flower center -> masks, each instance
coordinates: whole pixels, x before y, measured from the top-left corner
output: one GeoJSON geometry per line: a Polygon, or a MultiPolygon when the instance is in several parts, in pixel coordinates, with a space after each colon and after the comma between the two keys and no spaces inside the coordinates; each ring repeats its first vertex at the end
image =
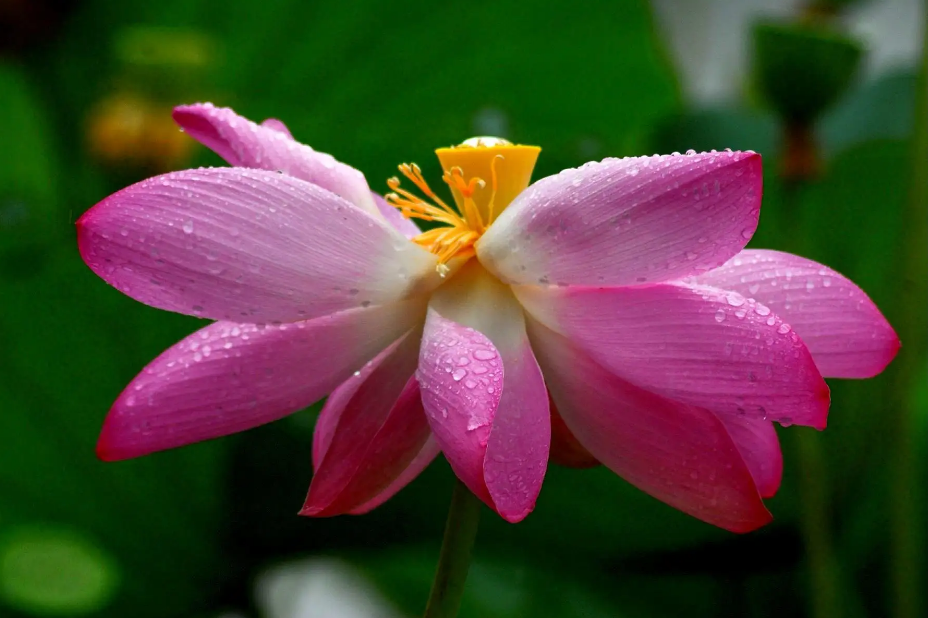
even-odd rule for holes
{"type": "Polygon", "coordinates": [[[455,258],[468,259],[474,255],[474,244],[512,200],[528,186],[540,148],[532,146],[514,145],[505,139],[492,137],[470,138],[458,146],[437,149],[436,153],[444,171],[442,179],[450,187],[456,207],[451,207],[431,190],[416,163],[399,165],[400,172],[420,190],[429,201],[401,188],[399,177],[390,178],[387,183],[392,192],[386,195],[386,200],[407,218],[435,222],[440,225],[411,239],[438,256],[437,271],[444,277],[450,270],[448,263],[455,258]]]}

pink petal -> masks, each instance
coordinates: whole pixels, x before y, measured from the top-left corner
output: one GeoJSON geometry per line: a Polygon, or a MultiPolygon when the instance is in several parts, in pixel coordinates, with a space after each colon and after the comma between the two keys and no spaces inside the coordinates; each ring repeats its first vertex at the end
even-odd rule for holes
{"type": "Polygon", "coordinates": [[[483,466],[493,420],[499,405],[503,389],[504,370],[497,350],[486,336],[473,329],[463,327],[443,317],[435,310],[429,309],[427,316],[416,376],[421,387],[424,410],[438,444],[455,473],[475,495],[494,508],[484,477],[483,466]],[[475,379],[472,388],[466,387],[462,380],[455,380],[455,369],[467,367],[471,375],[480,376],[479,382],[475,379]]]}
{"type": "Polygon", "coordinates": [[[131,382],[115,402],[105,422],[96,450],[103,460],[125,459],[241,431],[279,419],[320,399],[421,318],[423,306],[417,300],[392,305],[351,310],[305,322],[276,326],[264,326],[217,322],[185,338],[155,359],[131,382]]]}
{"type": "Polygon", "coordinates": [[[590,453],[622,478],[656,498],[699,519],[734,532],[749,532],[769,522],[772,518],[762,502],[749,471],[726,429],[714,414],[705,409],[676,402],[636,387],[610,372],[565,338],[530,319],[529,330],[533,346],[559,411],[572,432],[590,453]]]}
{"type": "Polygon", "coordinates": [[[519,284],[606,285],[611,286],[664,281],[699,273],[720,265],[741,250],[756,228],[762,193],[761,157],[749,151],[612,159],[587,164],[538,181],[517,197],[477,243],[477,253],[484,266],[504,281],[519,284]]]}
{"type": "Polygon", "coordinates": [[[394,482],[406,473],[425,445],[431,433],[422,406],[418,384],[412,375],[416,368],[421,332],[417,329],[408,333],[385,350],[336,390],[325,404],[314,440],[313,463],[316,470],[301,515],[326,516],[349,512],[383,496],[385,490],[399,491],[394,482]]]}
{"type": "Polygon", "coordinates": [[[292,139],[292,134],[283,122],[274,118],[268,118],[261,123],[261,126],[270,129],[274,130],[292,139]]]}
{"type": "Polygon", "coordinates": [[[370,195],[370,190],[362,173],[326,154],[294,141],[280,121],[270,120],[271,126],[257,125],[228,108],[218,108],[209,103],[175,107],[173,114],[174,120],[188,134],[215,152],[233,166],[279,171],[312,183],[330,191],[372,214],[377,212],[370,195]]]}
{"type": "Polygon", "coordinates": [[[418,377],[423,390],[423,404],[439,444],[458,476],[505,519],[511,522],[521,521],[533,509],[546,472],[550,443],[549,401],[543,378],[525,334],[523,312],[508,287],[499,283],[476,260],[472,260],[432,297],[420,357],[418,377]]]}
{"type": "Polygon", "coordinates": [[[84,260],[96,274],[124,293],[151,306],[209,318],[245,322],[298,321],[356,307],[390,303],[421,292],[441,282],[435,271],[435,257],[406,239],[380,219],[376,219],[323,189],[295,178],[266,171],[222,168],[182,171],[145,180],[112,195],[84,214],[77,223],[79,249],[84,260]]]}
{"type": "Polygon", "coordinates": [[[359,515],[367,513],[381,505],[403,488],[429,466],[441,451],[439,446],[431,432],[425,443],[404,471],[397,476],[394,481],[376,496],[367,502],[352,509],[349,513],[359,515]]]}
{"type": "Polygon", "coordinates": [[[548,394],[542,374],[524,331],[521,345],[510,347],[498,346],[505,373],[502,396],[495,414],[486,449],[484,475],[489,492],[498,513],[509,522],[519,522],[533,510],[545,476],[551,439],[551,431],[548,394]]]}
{"type": "Polygon", "coordinates": [[[372,193],[372,197],[379,211],[391,225],[407,238],[411,239],[422,233],[422,232],[413,221],[404,217],[399,210],[390,205],[385,199],[376,193],[372,193]]]}
{"type": "Polygon", "coordinates": [[[745,414],[752,417],[825,428],[830,393],[802,340],[768,308],[738,294],[707,287],[690,287],[679,284],[657,284],[639,287],[601,288],[546,288],[522,285],[514,290],[528,311],[545,325],[572,340],[606,368],[637,386],[688,404],[704,407],[718,413],[745,414]]]}
{"type": "Polygon", "coordinates": [[[773,497],[779,489],[782,477],[783,461],[777,434],[772,422],[744,416],[719,413],[718,418],[722,421],[744,460],[762,497],[767,498],[773,497]]]}
{"type": "Polygon", "coordinates": [[[734,291],[763,303],[790,325],[807,345],[821,373],[827,377],[850,378],[867,378],[879,374],[895,356],[901,344],[893,329],[870,298],[850,280],[823,265],[795,255],[769,250],[745,250],[718,268],[699,276],[696,282],[734,291]]]}

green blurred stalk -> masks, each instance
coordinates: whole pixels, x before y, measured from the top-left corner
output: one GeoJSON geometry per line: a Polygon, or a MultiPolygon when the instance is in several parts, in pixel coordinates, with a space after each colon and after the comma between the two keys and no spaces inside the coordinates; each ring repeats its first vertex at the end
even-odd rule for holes
{"type": "Polygon", "coordinates": [[[834,536],[831,529],[831,508],[830,489],[823,450],[818,433],[807,428],[798,428],[795,432],[801,469],[799,490],[802,506],[801,530],[810,572],[811,615],[815,618],[839,618],[845,614],[840,591],[841,575],[834,545],[834,536]]]}
{"type": "MultiPolygon", "coordinates": [[[[841,585],[842,578],[841,567],[836,553],[832,527],[831,490],[827,466],[819,432],[811,429],[798,427],[789,431],[799,466],[799,491],[801,506],[800,531],[806,556],[809,573],[810,617],[815,618],[840,618],[845,615],[841,585]]],[[[782,179],[784,189],[783,204],[797,224],[789,242],[784,249],[799,255],[808,255],[811,242],[809,235],[810,229],[800,205],[800,193],[808,187],[808,182],[799,182],[782,179]]]]}
{"type": "Polygon", "coordinates": [[[482,503],[460,480],[456,479],[447,521],[437,570],[426,608],[424,618],[455,618],[458,613],[470,564],[482,507],[482,503]]]}
{"type": "MultiPolygon", "coordinates": [[[[916,381],[926,379],[921,374],[924,348],[928,334],[923,313],[928,302],[928,283],[925,271],[925,248],[928,244],[928,46],[923,44],[922,57],[916,94],[916,111],[910,199],[903,219],[906,238],[900,245],[898,260],[900,310],[895,327],[904,346],[895,362],[895,386],[889,432],[892,446],[890,498],[890,549],[892,592],[892,615],[897,618],[917,618],[922,615],[920,594],[924,581],[920,552],[923,544],[919,530],[924,524],[917,521],[915,506],[917,492],[925,489],[916,487],[915,477],[916,457],[914,414],[911,396],[916,381]]],[[[928,15],[928,1],[924,11],[928,15]]]]}

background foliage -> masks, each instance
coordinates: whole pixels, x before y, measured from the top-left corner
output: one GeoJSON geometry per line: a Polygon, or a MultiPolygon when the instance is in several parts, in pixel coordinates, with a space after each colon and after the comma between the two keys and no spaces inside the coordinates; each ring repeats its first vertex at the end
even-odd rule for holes
{"type": "Polygon", "coordinates": [[[102,464],[92,455],[98,430],[111,401],[149,359],[200,325],[198,320],[157,311],[122,296],[90,273],[75,250],[73,222],[84,210],[118,188],[159,171],[221,162],[171,128],[171,105],[209,98],[252,118],[278,117],[302,140],[363,170],[376,189],[399,162],[417,160],[430,178],[439,173],[430,151],[474,134],[495,133],[544,147],[536,178],[604,156],[710,148],[757,149],[766,159],[763,220],[752,246],[792,250],[828,264],[858,281],[897,326],[905,346],[890,370],[872,381],[832,383],[832,415],[826,433],[796,427],[781,432],[786,456],[784,488],[768,503],[777,520],[763,531],[739,538],[702,524],[640,493],[603,469],[579,471],[551,467],[535,513],[516,527],[488,515],[483,521],[462,615],[477,617],[558,616],[912,616],[923,606],[926,494],[925,220],[925,80],[914,65],[869,81],[856,80],[813,122],[819,174],[785,181],[784,118],[750,84],[742,102],[706,109],[685,100],[671,56],[646,1],[602,0],[528,8],[517,0],[474,1],[466,4],[262,0],[129,2],[2,2],[0,38],[0,426],[0,616],[198,617],[269,612],[254,584],[266,568],[306,556],[336,556],[361,570],[402,614],[416,615],[427,595],[451,484],[451,471],[440,461],[397,497],[369,516],[314,520],[295,516],[311,477],[310,448],[314,409],[238,436],[117,464],[102,464]]]}

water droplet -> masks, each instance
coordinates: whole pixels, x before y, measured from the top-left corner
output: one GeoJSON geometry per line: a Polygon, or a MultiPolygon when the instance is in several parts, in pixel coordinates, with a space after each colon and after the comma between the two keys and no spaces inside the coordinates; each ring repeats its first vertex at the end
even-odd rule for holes
{"type": "Polygon", "coordinates": [[[745,302],[745,298],[739,294],[735,293],[729,293],[727,296],[727,301],[731,306],[738,307],[742,306],[745,302]]]}
{"type": "Polygon", "coordinates": [[[186,220],[183,224],[182,229],[185,234],[190,234],[194,231],[194,227],[193,222],[192,220],[186,220]]]}
{"type": "Polygon", "coordinates": [[[479,349],[473,352],[473,357],[477,360],[485,361],[494,359],[498,356],[496,353],[490,350],[483,349],[479,349]]]}
{"type": "Polygon", "coordinates": [[[753,234],[753,230],[750,228],[744,228],[741,233],[742,237],[747,240],[751,238],[753,234]]]}
{"type": "Polygon", "coordinates": [[[466,370],[462,368],[458,368],[453,371],[451,375],[454,381],[459,381],[464,378],[467,374],[466,370]]]}
{"type": "Polygon", "coordinates": [[[722,323],[725,319],[725,311],[719,308],[715,314],[715,321],[719,323],[722,323]]]}

